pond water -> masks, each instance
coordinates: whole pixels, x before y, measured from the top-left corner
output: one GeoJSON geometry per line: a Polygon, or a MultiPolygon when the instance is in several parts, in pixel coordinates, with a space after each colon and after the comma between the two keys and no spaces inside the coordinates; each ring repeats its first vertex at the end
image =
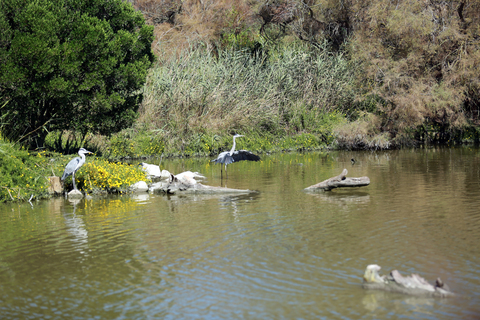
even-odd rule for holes
{"type": "Polygon", "coordinates": [[[62,198],[18,204],[0,204],[0,319],[399,319],[480,319],[480,150],[472,148],[435,148],[381,152],[335,152],[275,154],[263,157],[261,162],[239,162],[228,166],[228,179],[220,180],[220,167],[204,159],[162,160],[162,167],[175,173],[187,170],[198,171],[206,176],[205,184],[258,191],[242,195],[124,195],[99,197],[74,203],[62,198]],[[361,287],[363,271],[368,264],[382,265],[381,275],[397,268],[403,275],[417,273],[432,283],[439,277],[461,296],[453,298],[421,298],[389,293],[365,291],[361,287]],[[339,174],[346,167],[349,177],[369,176],[370,186],[314,194],[304,193],[302,189],[339,174]]]}

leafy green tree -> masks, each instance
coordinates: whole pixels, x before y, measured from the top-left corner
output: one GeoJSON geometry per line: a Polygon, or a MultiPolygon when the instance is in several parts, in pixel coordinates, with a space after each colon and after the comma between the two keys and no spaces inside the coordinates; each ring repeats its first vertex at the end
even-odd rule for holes
{"type": "Polygon", "coordinates": [[[12,141],[19,141],[32,147],[42,146],[47,133],[52,130],[73,130],[84,134],[88,132],[111,134],[131,125],[135,119],[142,96],[141,89],[145,82],[148,69],[154,60],[151,45],[153,38],[153,27],[146,25],[143,15],[134,9],[130,3],[119,0],[0,0],[0,78],[0,132],[12,141]]]}

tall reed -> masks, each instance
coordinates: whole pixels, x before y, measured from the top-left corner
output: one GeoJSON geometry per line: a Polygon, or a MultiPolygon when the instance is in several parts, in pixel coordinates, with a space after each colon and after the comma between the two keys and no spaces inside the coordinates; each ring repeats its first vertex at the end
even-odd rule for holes
{"type": "Polygon", "coordinates": [[[354,94],[352,89],[353,71],[344,56],[330,54],[326,51],[311,51],[299,46],[272,49],[268,54],[255,55],[245,51],[220,51],[215,54],[202,48],[193,48],[169,59],[161,57],[157,66],[153,68],[144,90],[144,99],[137,126],[149,130],[153,130],[168,139],[166,145],[178,145],[195,134],[220,135],[236,132],[247,133],[283,135],[301,132],[320,132],[325,119],[324,114],[349,108],[353,104],[354,94]]]}

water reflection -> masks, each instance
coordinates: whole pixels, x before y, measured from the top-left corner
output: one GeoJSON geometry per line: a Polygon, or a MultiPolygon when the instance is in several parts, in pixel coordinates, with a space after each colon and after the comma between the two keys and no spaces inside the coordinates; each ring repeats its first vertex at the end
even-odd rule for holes
{"type": "Polygon", "coordinates": [[[145,192],[141,192],[143,193],[137,193],[133,194],[129,197],[132,197],[130,198],[140,203],[146,203],[150,198],[150,194],[145,192]]]}
{"type": "Polygon", "coordinates": [[[67,231],[74,237],[70,239],[74,244],[75,250],[84,255],[88,249],[88,233],[85,226],[83,219],[75,214],[77,206],[82,200],[78,199],[73,200],[69,199],[68,202],[73,207],[73,211],[71,213],[67,213],[67,212],[63,214],[65,220],[65,224],[67,227],[67,231]]]}
{"type": "MultiPolygon", "coordinates": [[[[228,187],[259,191],[246,194],[213,194],[173,195],[141,194],[95,197],[72,203],[62,198],[31,204],[5,204],[0,207],[0,310],[2,319],[54,318],[79,319],[193,319],[290,319],[294,318],[313,319],[380,319],[391,318],[428,319],[479,318],[480,234],[480,150],[398,150],[390,152],[350,152],[279,154],[264,157],[260,163],[241,162],[229,169],[228,187]],[[365,266],[373,263],[434,279],[439,276],[455,291],[467,295],[470,299],[438,299],[416,298],[380,292],[366,292],[360,287],[365,266]],[[304,188],[339,174],[346,167],[351,177],[368,176],[372,183],[367,187],[309,194],[302,192],[304,188]],[[357,160],[353,166],[350,160],[353,156],[357,160]]],[[[161,162],[170,172],[197,171],[206,175],[208,185],[222,185],[218,168],[203,159],[183,159],[161,162]]]]}
{"type": "Polygon", "coordinates": [[[187,210],[195,210],[194,207],[210,203],[213,199],[217,203],[222,210],[227,207],[232,208],[234,212],[239,202],[245,202],[254,201],[260,197],[260,193],[256,192],[252,192],[245,194],[226,194],[222,193],[218,194],[175,194],[173,195],[169,194],[164,196],[167,201],[168,209],[169,207],[170,212],[176,212],[180,209],[183,208],[187,210]]]}
{"type": "Polygon", "coordinates": [[[415,312],[433,315],[431,309],[435,304],[435,299],[428,297],[414,297],[398,294],[383,292],[377,292],[367,291],[362,299],[362,303],[366,310],[373,312],[387,308],[389,312],[402,313],[406,309],[404,305],[408,305],[411,312],[415,312]]]}
{"type": "Polygon", "coordinates": [[[309,195],[317,199],[334,204],[341,205],[369,204],[370,200],[370,194],[366,192],[356,191],[351,192],[335,190],[336,191],[323,191],[315,193],[306,193],[309,195]]]}

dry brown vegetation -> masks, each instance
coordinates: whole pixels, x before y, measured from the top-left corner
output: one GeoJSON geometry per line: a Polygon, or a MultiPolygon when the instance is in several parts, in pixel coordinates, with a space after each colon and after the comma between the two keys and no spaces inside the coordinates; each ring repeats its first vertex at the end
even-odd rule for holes
{"type": "MultiPolygon", "coordinates": [[[[357,67],[357,108],[373,115],[350,120],[367,123],[358,126],[365,135],[374,136],[380,134],[390,142],[385,145],[400,144],[412,138],[445,141],[459,134],[468,127],[477,131],[480,121],[480,49],[480,1],[467,0],[453,1],[427,0],[420,1],[392,0],[272,0],[257,2],[242,0],[131,0],[135,6],[143,12],[150,23],[154,24],[156,38],[154,47],[163,62],[175,53],[177,58],[181,49],[203,46],[218,55],[219,48],[224,46],[229,36],[241,35],[250,39],[246,46],[259,46],[266,51],[268,45],[273,43],[277,45],[295,39],[310,43],[314,47],[324,49],[323,43],[328,42],[331,52],[346,52],[357,67]]],[[[350,130],[338,130],[345,133],[350,130]]]]}
{"type": "Polygon", "coordinates": [[[243,0],[161,0],[133,0],[132,2],[136,8],[142,11],[150,24],[155,25],[155,41],[152,47],[156,53],[162,56],[169,56],[180,53],[180,51],[199,44],[211,48],[216,48],[224,35],[229,34],[237,34],[253,25],[258,24],[259,19],[255,13],[258,6],[243,0]]]}
{"type": "Polygon", "coordinates": [[[354,36],[350,44],[351,56],[360,61],[368,82],[362,81],[364,93],[379,95],[389,103],[378,106],[383,115],[382,131],[388,131],[394,135],[404,133],[406,129],[426,125],[434,125],[438,131],[438,139],[447,139],[451,130],[458,129],[470,124],[479,125],[479,102],[478,97],[480,68],[479,33],[480,5],[478,1],[394,1],[378,0],[374,2],[358,1],[352,7],[356,13],[354,23],[355,27],[354,36]]]}

